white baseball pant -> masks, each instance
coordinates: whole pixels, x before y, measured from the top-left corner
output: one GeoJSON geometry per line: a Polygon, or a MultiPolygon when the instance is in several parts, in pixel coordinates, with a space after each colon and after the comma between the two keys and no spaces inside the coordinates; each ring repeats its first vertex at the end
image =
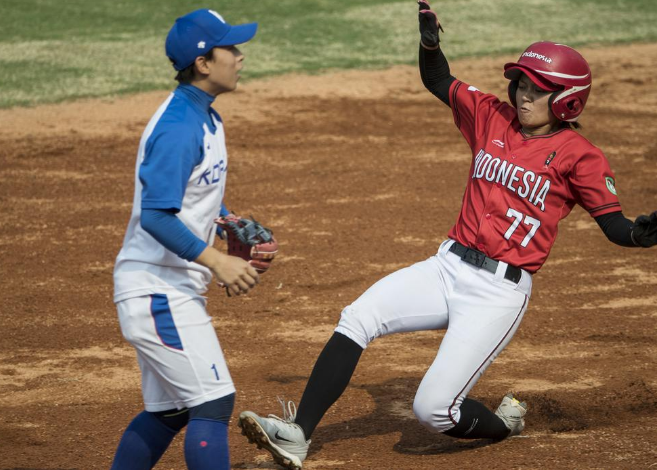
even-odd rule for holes
{"type": "Polygon", "coordinates": [[[448,251],[454,240],[445,240],[435,256],[393,273],[378,281],[353,303],[343,310],[340,321],[335,331],[345,335],[364,348],[377,337],[395,333],[439,329],[447,329],[434,361],[426,373],[417,391],[413,406],[414,414],[424,426],[435,432],[444,432],[454,427],[459,420],[461,403],[487,368],[511,340],[526,310],[531,293],[532,275],[523,270],[521,280],[516,284],[504,278],[507,266],[503,261],[499,263],[495,274],[462,261],[460,257],[448,251]]]}
{"type": "Polygon", "coordinates": [[[175,409],[190,408],[236,392],[215,331],[205,307],[205,298],[170,292],[166,294],[156,294],[126,299],[116,304],[123,336],[135,347],[142,376],[142,390],[146,411],[153,412],[175,409]]]}

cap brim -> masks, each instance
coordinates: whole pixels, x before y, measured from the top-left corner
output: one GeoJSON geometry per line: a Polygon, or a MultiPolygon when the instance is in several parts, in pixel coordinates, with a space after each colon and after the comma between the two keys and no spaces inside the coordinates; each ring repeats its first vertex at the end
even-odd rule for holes
{"type": "Polygon", "coordinates": [[[532,70],[517,63],[507,63],[504,67],[504,77],[510,80],[519,80],[523,73],[529,77],[532,82],[541,88],[547,91],[557,91],[564,88],[547,80],[532,70]]]}
{"type": "Polygon", "coordinates": [[[214,44],[215,47],[236,45],[246,43],[254,37],[256,33],[258,24],[256,23],[247,23],[249,24],[232,25],[226,36],[225,34],[218,43],[214,44]]]}

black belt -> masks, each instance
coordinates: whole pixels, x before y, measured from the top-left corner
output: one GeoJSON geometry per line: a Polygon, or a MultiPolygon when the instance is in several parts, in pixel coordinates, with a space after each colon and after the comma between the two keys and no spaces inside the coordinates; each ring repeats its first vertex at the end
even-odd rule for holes
{"type": "MultiPolygon", "coordinates": [[[[499,262],[486,256],[485,254],[479,251],[467,247],[457,242],[455,242],[450,246],[449,251],[456,254],[464,261],[475,266],[482,268],[492,273],[496,273],[499,262]]],[[[522,276],[522,270],[514,266],[508,265],[504,275],[505,279],[509,280],[517,284],[520,280],[522,276]]]]}

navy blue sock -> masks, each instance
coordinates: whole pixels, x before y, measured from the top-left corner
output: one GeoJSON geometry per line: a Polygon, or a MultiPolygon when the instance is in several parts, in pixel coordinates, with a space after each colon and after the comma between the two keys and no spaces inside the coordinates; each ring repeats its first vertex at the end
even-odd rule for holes
{"type": "Polygon", "coordinates": [[[228,443],[228,427],[227,423],[209,419],[200,418],[198,419],[192,418],[188,423],[185,440],[185,458],[187,466],[189,470],[230,470],[230,461],[228,443]]]}
{"type": "Polygon", "coordinates": [[[163,424],[160,420],[151,413],[144,411],[135,417],[125,431],[117,449],[111,470],[148,470],[152,469],[168,447],[177,432],[163,424]]]}

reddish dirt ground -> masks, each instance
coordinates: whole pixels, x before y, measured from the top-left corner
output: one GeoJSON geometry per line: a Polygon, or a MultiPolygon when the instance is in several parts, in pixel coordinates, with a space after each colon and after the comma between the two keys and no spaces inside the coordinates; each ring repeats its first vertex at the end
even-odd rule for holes
{"type": "MultiPolygon", "coordinates": [[[[469,166],[469,150],[451,121],[450,111],[423,89],[415,67],[397,67],[384,71],[352,71],[307,78],[293,76],[249,83],[215,103],[226,123],[231,161],[227,194],[228,206],[240,214],[252,214],[275,229],[282,253],[259,287],[246,297],[227,298],[213,286],[208,303],[238,391],[236,409],[281,413],[275,397],[298,400],[313,364],[344,307],[383,275],[432,255],[456,219],[469,166]]],[[[132,202],[134,161],[142,128],[167,93],[0,111],[0,205],[1,326],[0,343],[0,469],[107,469],[122,430],[141,407],[139,373],[133,351],[122,338],[111,298],[113,262],[122,242],[132,202]]],[[[578,208],[565,220],[549,261],[535,278],[533,301],[515,338],[471,393],[493,407],[505,392],[513,391],[530,404],[525,434],[502,442],[458,441],[428,433],[413,419],[411,405],[414,393],[440,343],[442,332],[405,334],[379,339],[366,351],[349,388],[315,432],[307,469],[535,469],[632,469],[657,467],[657,308],[657,250],[622,249],[608,242],[589,215],[578,208]]],[[[615,172],[624,213],[630,218],[657,208],[657,44],[583,49],[594,71],[594,90],[583,118],[583,134],[604,150],[615,172]]],[[[481,89],[506,96],[501,66],[509,57],[453,62],[452,73],[481,89]]],[[[264,453],[247,444],[233,419],[229,430],[233,468],[276,468],[264,453]]],[[[178,437],[156,468],[183,470],[182,439],[178,437]]]]}

